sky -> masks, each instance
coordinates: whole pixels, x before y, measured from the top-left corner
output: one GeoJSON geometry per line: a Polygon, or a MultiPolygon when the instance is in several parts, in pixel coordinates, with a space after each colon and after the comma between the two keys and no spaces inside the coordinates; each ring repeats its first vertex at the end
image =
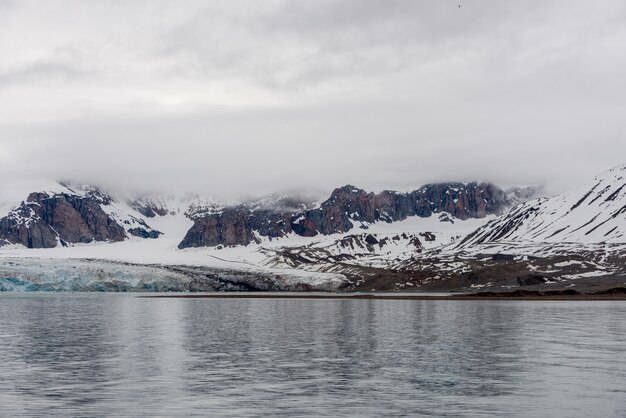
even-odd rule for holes
{"type": "Polygon", "coordinates": [[[621,0],[577,1],[392,0],[132,1],[0,0],[0,192],[20,184],[33,185],[60,178],[139,189],[194,191],[229,198],[289,190],[328,190],[348,183],[370,190],[411,190],[426,182],[486,180],[503,186],[539,184],[556,193],[584,182],[599,172],[626,161],[626,2],[621,0]]]}

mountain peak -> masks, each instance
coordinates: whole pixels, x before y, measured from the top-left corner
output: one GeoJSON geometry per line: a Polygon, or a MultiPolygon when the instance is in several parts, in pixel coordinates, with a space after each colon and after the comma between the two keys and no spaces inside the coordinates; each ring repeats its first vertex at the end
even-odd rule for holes
{"type": "Polygon", "coordinates": [[[503,241],[611,243],[626,243],[626,164],[611,169],[599,174],[591,181],[582,186],[553,197],[531,200],[517,207],[467,237],[466,242],[481,243],[503,241]]]}

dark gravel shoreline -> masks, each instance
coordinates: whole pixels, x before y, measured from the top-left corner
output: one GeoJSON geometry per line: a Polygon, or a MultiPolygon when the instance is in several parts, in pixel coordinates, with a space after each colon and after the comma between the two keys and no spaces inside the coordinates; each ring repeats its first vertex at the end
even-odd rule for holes
{"type": "Polygon", "coordinates": [[[575,301],[607,301],[626,300],[626,288],[619,287],[593,293],[583,293],[570,289],[562,290],[534,291],[518,290],[511,292],[484,292],[469,294],[461,294],[445,296],[437,295],[426,295],[404,294],[400,293],[396,295],[369,293],[370,294],[323,294],[289,293],[280,294],[260,292],[255,294],[247,293],[243,294],[235,292],[231,293],[197,294],[192,293],[160,295],[140,295],[139,298],[177,298],[200,299],[293,299],[316,300],[435,300],[458,301],[509,300],[536,300],[575,301]]]}

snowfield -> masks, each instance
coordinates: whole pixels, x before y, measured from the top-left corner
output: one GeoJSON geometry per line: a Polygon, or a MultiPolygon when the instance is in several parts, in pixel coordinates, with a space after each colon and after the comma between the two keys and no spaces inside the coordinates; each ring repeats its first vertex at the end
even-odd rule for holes
{"type": "Polygon", "coordinates": [[[461,244],[466,247],[475,244],[508,241],[549,242],[553,243],[566,242],[589,243],[626,243],[626,164],[609,170],[596,176],[593,180],[583,186],[551,198],[534,199],[517,206],[508,213],[495,219],[472,234],[461,244]]]}
{"type": "MultiPolygon", "coordinates": [[[[278,262],[275,253],[288,249],[306,252],[314,250],[329,251],[335,255],[350,254],[356,264],[384,267],[391,260],[411,258],[419,249],[407,237],[418,237],[426,249],[453,242],[485,222],[487,219],[441,221],[437,215],[426,218],[412,217],[396,223],[379,222],[372,224],[363,224],[348,233],[313,237],[304,237],[293,234],[277,240],[259,236],[261,243],[245,246],[179,249],[178,244],[193,222],[183,214],[177,213],[148,219],[152,228],[163,233],[156,239],[130,238],[126,241],[113,243],[103,242],[42,249],[30,249],[16,245],[0,247],[0,272],[3,277],[12,277],[10,282],[5,281],[0,290],[104,290],[106,286],[98,286],[97,282],[116,281],[124,284],[119,286],[125,290],[186,289],[183,283],[189,280],[189,276],[169,270],[168,266],[196,267],[208,272],[234,272],[262,277],[280,277],[282,281],[275,288],[309,287],[314,290],[337,290],[347,281],[342,273],[325,272],[321,269],[278,262]],[[355,234],[375,236],[377,240],[388,240],[386,245],[369,245],[359,248],[339,248],[336,243],[355,234]]],[[[125,214],[117,208],[116,217],[125,214]]],[[[116,288],[109,284],[109,290],[116,288]]]]}
{"type": "Polygon", "coordinates": [[[248,290],[252,289],[279,290],[337,290],[346,285],[347,279],[343,271],[330,271],[313,255],[312,264],[296,265],[277,255],[285,251],[292,251],[303,256],[320,252],[333,256],[348,256],[355,265],[385,268],[390,262],[411,258],[418,252],[455,242],[493,217],[461,221],[443,213],[426,218],[412,217],[395,223],[378,222],[370,224],[357,223],[349,233],[303,237],[293,233],[283,238],[258,237],[259,243],[242,246],[178,249],[178,245],[193,223],[185,214],[184,204],[162,216],[144,217],[127,204],[116,202],[107,208],[111,216],[128,226],[140,222],[161,233],[157,239],[145,239],[132,236],[123,242],[96,242],[41,249],[31,249],[18,245],[0,247],[0,276],[4,278],[0,290],[116,290],[129,291],[172,290],[193,291],[189,284],[201,270],[205,274],[218,274],[224,283],[203,284],[202,290],[248,290]],[[243,283],[233,284],[235,275],[250,278],[243,283]],[[273,284],[258,284],[257,278],[261,278],[273,284]],[[347,241],[353,242],[350,246],[341,245],[347,241]],[[172,266],[180,267],[173,271],[172,266]]]}
{"type": "MultiPolygon", "coordinates": [[[[397,289],[414,288],[463,277],[462,285],[469,289],[481,289],[498,284],[498,275],[508,276],[499,282],[504,288],[538,282],[557,283],[564,280],[621,277],[624,271],[623,257],[626,253],[626,165],[603,172],[586,185],[554,197],[530,200],[516,206],[503,215],[460,220],[445,212],[434,213],[429,217],[411,216],[401,221],[368,223],[352,220],[353,228],[347,232],[307,237],[291,233],[281,238],[270,238],[256,233],[254,242],[248,245],[178,249],[179,245],[192,226],[194,216],[223,210],[214,200],[193,195],[137,198],[118,198],[102,206],[108,215],[127,230],[139,227],[154,232],[157,238],[143,238],[132,236],[122,242],[95,242],[41,249],[29,249],[20,245],[0,246],[0,290],[195,291],[238,290],[340,290],[382,275],[397,285],[397,289]]],[[[49,192],[93,193],[94,189],[56,184],[43,190],[49,192]]],[[[270,198],[253,203],[261,209],[276,204],[270,198]]]]}

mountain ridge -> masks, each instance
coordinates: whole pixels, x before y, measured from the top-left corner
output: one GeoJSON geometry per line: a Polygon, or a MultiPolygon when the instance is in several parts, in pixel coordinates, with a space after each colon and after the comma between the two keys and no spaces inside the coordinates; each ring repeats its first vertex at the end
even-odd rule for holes
{"type": "Polygon", "coordinates": [[[294,211],[253,211],[242,205],[224,208],[218,212],[211,212],[196,217],[194,225],[180,244],[179,248],[211,246],[222,244],[227,245],[245,245],[258,241],[259,237],[281,238],[293,232],[297,235],[308,237],[338,233],[345,233],[365,224],[381,221],[386,222],[393,222],[405,219],[410,216],[428,217],[435,213],[446,212],[459,219],[482,218],[490,214],[499,214],[520,201],[491,183],[454,183],[438,183],[425,185],[411,192],[402,193],[393,191],[384,191],[377,194],[349,185],[336,188],[327,200],[321,202],[318,207],[298,212],[294,211]]]}
{"type": "MultiPolygon", "coordinates": [[[[51,288],[60,289],[74,285],[66,281],[70,259],[89,260],[108,269],[106,289],[152,289],[147,283],[134,285],[117,266],[131,265],[161,266],[162,285],[177,289],[261,289],[390,290],[504,290],[518,287],[562,289],[571,287],[600,289],[623,282],[626,275],[626,241],[622,226],[626,223],[626,167],[620,166],[600,174],[589,183],[553,197],[525,200],[533,194],[529,189],[501,189],[487,183],[444,183],[423,186],[411,192],[368,192],[351,185],[336,188],[325,200],[316,202],[281,194],[228,205],[197,196],[137,196],[108,194],[92,186],[58,185],[44,192],[28,193],[29,197],[0,222],[22,228],[16,238],[0,228],[3,274],[20,279],[26,288],[31,283],[58,283],[51,288]],[[55,272],[24,270],[15,259],[56,259],[60,268],[55,272]],[[34,251],[23,248],[38,241],[31,239],[43,230],[47,231],[48,250],[34,251]],[[198,225],[205,229],[186,246],[181,244],[198,225]],[[184,276],[169,277],[169,272],[180,272],[180,266],[193,266],[184,276]],[[237,271],[247,278],[245,286],[237,281],[237,271]],[[287,274],[294,279],[287,286],[282,278],[287,274]],[[116,285],[122,279],[130,288],[116,285]]],[[[84,270],[93,285],[81,288],[99,288],[98,268],[84,270]]]]}
{"type": "Polygon", "coordinates": [[[29,248],[47,248],[94,242],[120,242],[132,236],[149,239],[158,239],[162,232],[149,226],[156,218],[183,215],[194,223],[181,240],[177,248],[226,246],[258,243],[262,238],[277,239],[292,234],[308,237],[345,233],[357,227],[366,229],[369,222],[395,222],[411,216],[427,217],[435,213],[447,213],[459,219],[482,218],[487,215],[501,213],[517,202],[517,198],[490,183],[439,183],[426,185],[412,192],[383,191],[377,194],[349,185],[336,188],[327,199],[317,205],[305,199],[277,194],[255,200],[232,205],[222,205],[215,201],[194,196],[183,198],[156,196],[114,196],[95,186],[60,182],[48,191],[31,192],[27,198],[0,220],[0,239],[3,244],[20,244],[29,248]]]}
{"type": "Polygon", "coordinates": [[[530,200],[515,207],[508,213],[490,222],[465,238],[459,245],[463,246],[504,241],[616,243],[626,242],[626,165],[620,165],[599,174],[592,180],[580,187],[575,188],[553,197],[530,200]]]}

